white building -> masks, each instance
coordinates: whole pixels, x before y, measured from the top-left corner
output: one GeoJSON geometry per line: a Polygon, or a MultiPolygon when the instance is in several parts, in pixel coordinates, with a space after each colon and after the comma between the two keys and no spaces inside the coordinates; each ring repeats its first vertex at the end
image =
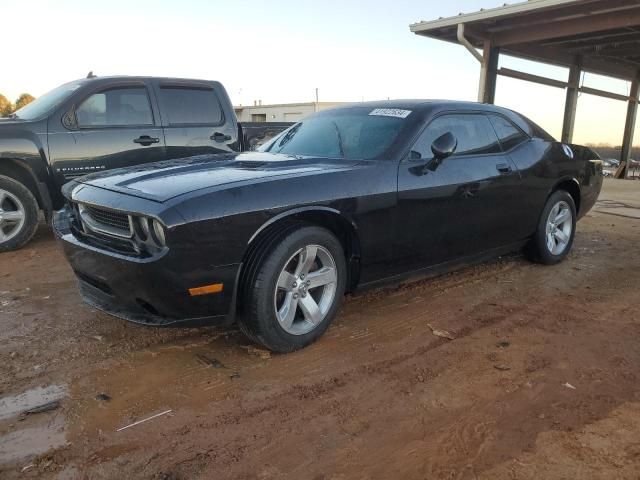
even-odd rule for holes
{"type": "Polygon", "coordinates": [[[260,101],[252,106],[238,106],[234,107],[237,117],[240,122],[296,122],[311,114],[321,110],[339,106],[345,103],[340,102],[316,102],[302,103],[282,104],[262,105],[260,101]]]}

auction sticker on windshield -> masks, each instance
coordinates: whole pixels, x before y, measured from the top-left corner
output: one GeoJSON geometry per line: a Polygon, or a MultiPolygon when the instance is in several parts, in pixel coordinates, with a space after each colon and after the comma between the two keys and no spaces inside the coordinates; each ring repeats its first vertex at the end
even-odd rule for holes
{"type": "Polygon", "coordinates": [[[369,114],[371,116],[384,116],[402,118],[406,118],[413,112],[409,110],[400,109],[382,108],[372,110],[369,114]]]}

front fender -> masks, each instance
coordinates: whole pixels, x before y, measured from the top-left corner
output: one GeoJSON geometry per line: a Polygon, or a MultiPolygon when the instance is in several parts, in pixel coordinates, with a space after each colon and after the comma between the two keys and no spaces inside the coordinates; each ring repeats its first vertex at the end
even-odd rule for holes
{"type": "MultiPolygon", "coordinates": [[[[323,212],[340,215],[342,214],[337,210],[333,208],[322,206],[306,206],[285,211],[271,218],[256,230],[247,243],[250,244],[263,232],[272,225],[289,217],[311,212],[323,212]]],[[[353,226],[355,229],[355,224],[351,222],[353,226]]]]}

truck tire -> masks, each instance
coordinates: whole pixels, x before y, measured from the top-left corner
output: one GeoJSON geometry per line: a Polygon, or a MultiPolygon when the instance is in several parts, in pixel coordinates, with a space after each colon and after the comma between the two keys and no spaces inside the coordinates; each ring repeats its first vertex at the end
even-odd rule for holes
{"type": "Polygon", "coordinates": [[[16,250],[25,245],[35,234],[38,224],[38,203],[30,190],[12,178],[0,175],[0,252],[16,250]]]}
{"type": "Polygon", "coordinates": [[[255,267],[255,272],[245,290],[245,310],[239,320],[242,330],[248,334],[249,338],[260,343],[272,351],[286,353],[305,347],[322,336],[336,315],[345,292],[347,272],[345,256],[342,246],[332,233],[323,228],[315,226],[301,226],[287,234],[270,248],[255,267]]]}

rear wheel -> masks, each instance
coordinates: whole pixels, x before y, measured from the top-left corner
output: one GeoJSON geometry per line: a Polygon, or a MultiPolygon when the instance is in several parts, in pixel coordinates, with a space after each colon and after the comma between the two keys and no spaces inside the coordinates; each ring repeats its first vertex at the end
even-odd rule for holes
{"type": "Polygon", "coordinates": [[[529,247],[529,256],[535,261],[545,264],[556,264],[563,260],[571,250],[575,234],[576,220],[576,210],[574,201],[570,194],[562,189],[553,193],[549,198],[542,213],[536,232],[529,247]]]}
{"type": "Polygon", "coordinates": [[[18,249],[27,243],[33,236],[37,228],[38,218],[38,205],[36,200],[30,190],[20,183],[6,176],[0,176],[0,252],[18,249]]]}
{"type": "Polygon", "coordinates": [[[245,311],[240,320],[242,328],[250,338],[277,352],[288,352],[304,347],[319,338],[326,330],[335,316],[344,294],[346,282],[346,265],[342,245],[328,230],[313,226],[304,226],[292,231],[272,245],[273,250],[265,255],[255,271],[251,285],[245,285],[245,311]]]}

